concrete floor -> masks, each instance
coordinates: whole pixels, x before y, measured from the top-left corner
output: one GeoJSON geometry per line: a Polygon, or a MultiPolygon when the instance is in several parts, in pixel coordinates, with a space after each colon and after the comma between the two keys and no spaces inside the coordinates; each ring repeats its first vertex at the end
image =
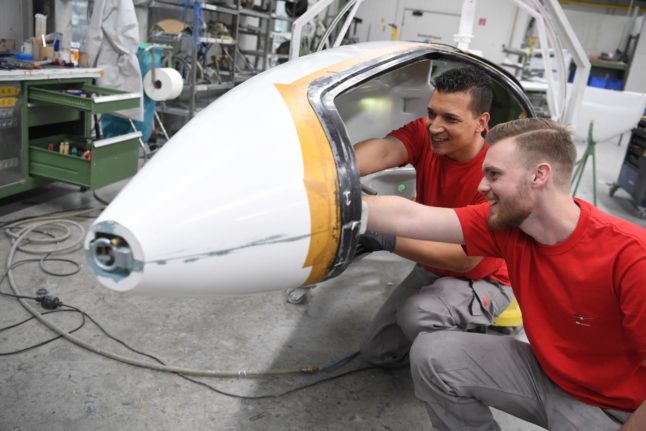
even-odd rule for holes
{"type": "MultiPolygon", "coordinates": [[[[132,367],[98,356],[60,339],[44,346],[17,355],[3,356],[0,362],[0,430],[229,430],[432,430],[422,404],[414,396],[408,369],[363,371],[275,399],[245,400],[225,396],[171,374],[132,367]]],[[[172,365],[228,371],[278,369],[330,363],[356,351],[366,325],[392,289],[409,271],[413,264],[387,253],[376,253],[350,266],[342,275],[313,289],[303,305],[288,304],[283,291],[208,300],[157,298],[119,294],[101,287],[90,273],[79,250],[70,256],[83,265],[79,274],[65,278],[45,275],[35,264],[19,267],[13,272],[23,294],[33,295],[43,287],[66,303],[83,309],[114,335],[139,350],[153,354],[172,365]]],[[[0,201],[0,222],[60,210],[99,206],[91,192],[79,192],[77,188],[56,184],[0,201]]],[[[636,218],[627,194],[621,190],[611,199],[606,184],[616,180],[624,156],[627,138],[620,147],[613,142],[598,144],[598,195],[600,208],[645,226],[646,222],[636,218]]],[[[318,380],[327,374],[314,376],[224,379],[201,379],[222,391],[246,395],[276,394],[318,380]]],[[[32,321],[17,328],[0,332],[0,352],[18,350],[53,336],[43,325],[32,321]]],[[[75,335],[106,350],[135,356],[88,324],[75,335]]],[[[29,315],[15,300],[0,296],[0,328],[25,319],[29,315]]],[[[504,430],[539,430],[536,426],[496,411],[495,415],[504,430]]],[[[59,325],[71,329],[78,325],[80,316],[70,313],[49,316],[59,325]]],[[[10,243],[6,236],[0,237],[0,266],[3,272],[10,243]]],[[[589,166],[578,195],[591,200],[589,166]]],[[[111,199],[124,184],[117,184],[98,191],[102,198],[111,199]]],[[[364,366],[359,359],[329,375],[364,366]]],[[[69,266],[51,264],[52,270],[67,271],[69,266]]],[[[92,219],[80,219],[87,228],[92,219]]],[[[3,292],[9,292],[6,282],[0,286],[3,292]]]]}

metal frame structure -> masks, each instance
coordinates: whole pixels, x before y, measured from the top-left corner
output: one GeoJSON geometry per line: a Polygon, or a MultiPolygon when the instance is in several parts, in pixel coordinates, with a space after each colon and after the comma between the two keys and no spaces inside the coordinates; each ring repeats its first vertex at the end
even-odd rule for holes
{"type": "MultiPolygon", "coordinates": [[[[549,53],[553,51],[556,62],[557,79],[550,73],[546,73],[547,85],[547,99],[550,115],[555,120],[567,125],[572,125],[578,108],[581,103],[591,67],[590,62],[557,0],[511,0],[536,20],[541,51],[546,70],[552,70],[549,53]],[[577,68],[573,85],[569,96],[567,90],[568,67],[563,56],[564,48],[570,53],[577,68]]],[[[349,0],[341,10],[329,26],[318,46],[317,51],[330,46],[329,38],[335,26],[338,25],[345,14],[345,19],[332,47],[339,46],[348,30],[359,7],[365,0],[349,0]]],[[[313,21],[315,17],[336,0],[320,0],[293,23],[289,60],[299,57],[303,28],[313,21]]],[[[455,39],[458,49],[466,51],[473,36],[472,32],[475,8],[477,0],[463,0],[460,24],[455,39]]]]}

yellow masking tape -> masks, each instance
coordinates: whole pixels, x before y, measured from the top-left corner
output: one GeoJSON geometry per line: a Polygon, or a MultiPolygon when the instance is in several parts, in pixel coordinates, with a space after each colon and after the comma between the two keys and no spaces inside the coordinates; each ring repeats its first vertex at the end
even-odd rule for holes
{"type": "Polygon", "coordinates": [[[321,280],[328,272],[336,256],[341,225],[338,190],[337,168],[330,144],[320,122],[307,97],[307,93],[311,83],[318,78],[352,68],[357,65],[386,55],[405,50],[417,45],[402,44],[396,47],[380,50],[356,57],[324,68],[288,84],[274,84],[286,102],[296,128],[301,147],[304,165],[304,180],[310,208],[311,220],[311,238],[310,247],[303,266],[313,268],[303,286],[309,285],[321,280]]]}

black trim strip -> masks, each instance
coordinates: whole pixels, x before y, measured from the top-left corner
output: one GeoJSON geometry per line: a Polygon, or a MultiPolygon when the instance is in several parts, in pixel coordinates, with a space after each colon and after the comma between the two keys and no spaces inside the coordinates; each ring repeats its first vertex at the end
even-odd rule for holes
{"type": "Polygon", "coordinates": [[[509,91],[514,97],[528,117],[536,117],[535,111],[520,84],[510,73],[485,59],[469,54],[447,45],[429,44],[385,56],[333,75],[320,78],[313,81],[308,90],[308,99],[319,119],[330,144],[337,167],[338,187],[339,193],[337,197],[341,215],[341,228],[336,257],[325,278],[332,278],[344,271],[354,256],[361,221],[361,189],[360,178],[352,144],[344,124],[334,103],[335,98],[344,92],[364,82],[394,70],[416,62],[428,59],[438,59],[474,65],[485,70],[489,76],[509,91]]]}

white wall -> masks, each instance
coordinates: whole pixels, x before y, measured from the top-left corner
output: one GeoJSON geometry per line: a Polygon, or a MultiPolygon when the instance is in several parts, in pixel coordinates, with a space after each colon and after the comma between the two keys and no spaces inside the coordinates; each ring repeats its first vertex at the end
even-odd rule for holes
{"type": "Polygon", "coordinates": [[[564,9],[565,14],[573,28],[586,54],[590,56],[597,56],[604,52],[614,54],[616,49],[624,50],[628,34],[633,24],[634,18],[623,15],[611,15],[600,13],[595,10],[585,11],[564,9]]]}
{"type": "Polygon", "coordinates": [[[365,0],[357,12],[356,16],[364,21],[357,27],[357,36],[360,41],[391,40],[391,31],[389,27],[390,22],[397,25],[397,11],[402,0],[365,0]]]}
{"type": "Polygon", "coordinates": [[[19,3],[14,3],[9,7],[5,7],[2,14],[0,14],[0,38],[8,38],[16,40],[17,45],[21,42],[22,38],[21,27],[21,12],[19,3]]]}
{"type": "MultiPolygon", "coordinates": [[[[621,10],[607,10],[596,8],[585,10],[567,8],[565,12],[586,53],[591,56],[599,55],[603,52],[614,53],[616,49],[625,50],[628,36],[633,29],[635,18],[631,16],[626,16],[627,11],[621,10]]],[[[641,27],[641,33],[629,71],[626,79],[625,90],[646,93],[646,51],[646,23],[641,27]]]]}
{"type": "MultiPolygon", "coordinates": [[[[61,44],[61,48],[69,48],[72,37],[72,0],[56,0],[55,9],[55,30],[63,34],[63,38],[61,44]]],[[[49,16],[47,20],[51,19],[49,16]]]]}
{"type": "Polygon", "coordinates": [[[0,38],[4,38],[15,39],[17,49],[26,38],[32,35],[33,31],[33,18],[31,0],[12,0],[2,2],[2,13],[0,13],[0,38]]]}
{"type": "MultiPolygon", "coordinates": [[[[484,57],[496,63],[501,63],[505,56],[502,50],[503,45],[510,46],[510,41],[513,37],[513,31],[518,9],[511,0],[480,0],[477,5],[475,17],[474,30],[474,38],[470,45],[470,48],[482,51],[484,57]],[[486,21],[485,25],[478,25],[481,18],[486,21]]],[[[524,32],[524,27],[520,37],[524,32]]]]}
{"type": "Polygon", "coordinates": [[[625,90],[643,93],[646,93],[646,72],[645,74],[646,66],[646,20],[645,18],[641,30],[641,35],[637,44],[635,52],[626,83],[625,90]]]}
{"type": "MultiPolygon", "coordinates": [[[[391,30],[388,24],[392,23],[398,26],[400,35],[408,33],[401,27],[407,17],[410,23],[410,10],[417,9],[425,12],[425,18],[429,24],[429,34],[433,34],[432,18],[427,18],[427,14],[435,14],[439,28],[449,20],[456,22],[455,33],[457,33],[457,20],[453,17],[460,16],[462,1],[428,0],[366,0],[360,8],[357,14],[363,21],[357,32],[360,41],[391,40],[391,30]]],[[[511,39],[515,38],[514,31],[517,9],[512,0],[478,0],[476,7],[475,20],[473,32],[474,36],[469,48],[482,51],[483,56],[496,63],[501,62],[504,57],[502,50],[502,44],[509,45],[511,39]]]]}
{"type": "MultiPolygon", "coordinates": [[[[455,17],[460,15],[462,2],[458,0],[365,0],[356,15],[364,20],[356,32],[360,41],[391,40],[390,22],[398,26],[400,35],[425,34],[433,38],[451,23],[458,22],[455,17]],[[419,25],[411,17],[410,9],[418,9],[424,12],[424,25],[428,25],[428,31],[407,31],[402,29],[402,23],[406,26],[406,19],[413,25],[419,25]],[[432,12],[438,21],[437,27],[432,26],[432,12]]],[[[477,0],[474,28],[474,38],[470,45],[470,49],[481,51],[483,56],[496,63],[501,63],[504,57],[502,45],[519,48],[523,40],[529,17],[522,9],[517,8],[512,0],[477,0]]],[[[563,9],[565,14],[587,55],[598,56],[603,52],[614,53],[616,49],[624,50],[629,33],[633,26],[634,18],[626,15],[627,11],[622,10],[573,7],[565,5],[563,9]]],[[[638,43],[626,86],[626,90],[646,92],[646,33],[638,43]]],[[[645,23],[642,33],[646,32],[645,23]]]]}

